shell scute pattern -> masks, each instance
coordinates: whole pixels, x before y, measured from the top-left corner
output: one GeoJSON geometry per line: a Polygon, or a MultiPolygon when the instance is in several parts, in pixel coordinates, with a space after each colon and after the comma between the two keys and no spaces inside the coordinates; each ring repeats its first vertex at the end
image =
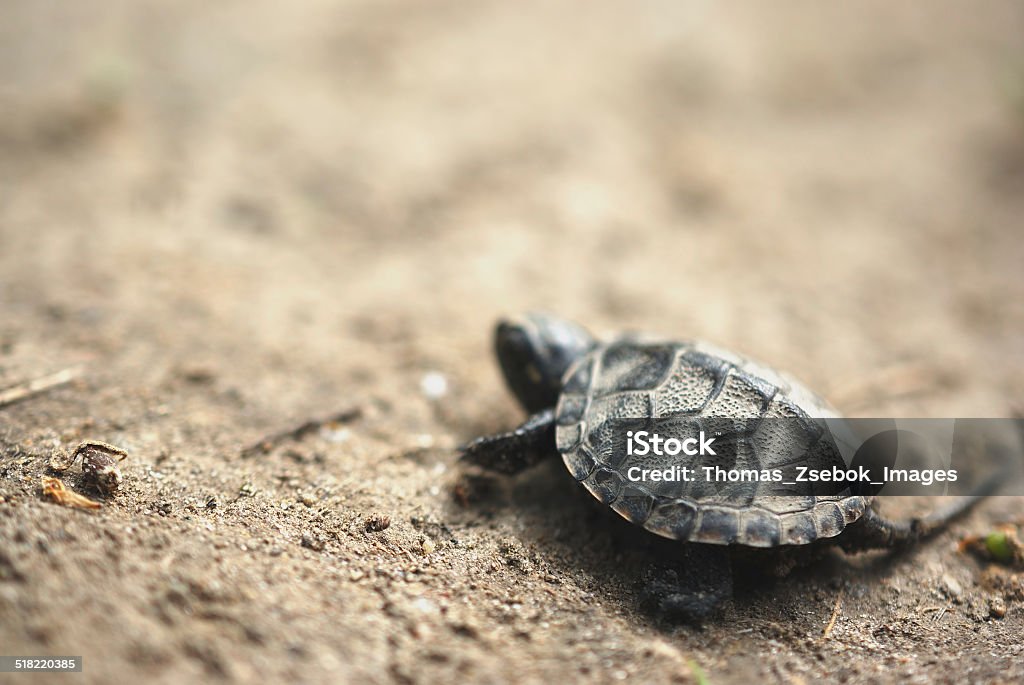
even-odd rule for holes
{"type": "Polygon", "coordinates": [[[743,522],[743,526],[740,531],[740,536],[749,546],[760,547],[773,547],[781,544],[782,534],[781,518],[777,516],[745,516],[743,522]]]}
{"type": "Polygon", "coordinates": [[[608,468],[598,467],[587,479],[583,481],[585,485],[602,503],[610,505],[617,500],[625,482],[624,478],[617,472],[608,468]]]}
{"type": "Polygon", "coordinates": [[[639,525],[644,525],[650,517],[656,501],[655,497],[648,492],[641,488],[637,488],[634,484],[627,482],[622,489],[616,501],[610,505],[613,510],[632,523],[639,525]]]}
{"type": "Polygon", "coordinates": [[[632,466],[656,470],[675,466],[718,465],[726,469],[786,469],[787,478],[798,464],[818,468],[843,462],[820,419],[837,416],[830,407],[798,383],[780,373],[705,343],[663,343],[625,338],[597,347],[569,369],[556,412],[556,442],[568,471],[596,497],[630,521],[664,537],[710,543],[768,547],[784,544],[805,544],[819,538],[835,536],[864,513],[870,497],[813,494],[808,483],[789,487],[776,483],[741,482],[730,483],[629,480],[625,473],[632,466]],[[675,435],[717,434],[716,457],[658,456],[627,456],[625,445],[627,429],[651,429],[654,420],[659,432],[675,435]],[[784,431],[782,422],[765,419],[787,419],[784,431]]]}
{"type": "Polygon", "coordinates": [[[783,539],[790,544],[807,544],[818,538],[819,534],[816,527],[815,518],[809,511],[799,511],[781,517],[783,539]]]}
{"type": "Polygon", "coordinates": [[[577,448],[563,453],[563,459],[566,466],[573,478],[581,482],[593,473],[597,463],[592,451],[588,445],[581,445],[577,448]]]}
{"type": "Polygon", "coordinates": [[[648,530],[664,537],[675,539],[688,539],[697,518],[697,506],[693,501],[683,498],[659,501],[643,526],[648,530]]]}
{"type": "Polygon", "coordinates": [[[659,391],[655,414],[658,419],[685,413],[699,412],[706,404],[713,393],[719,379],[719,375],[716,370],[700,365],[688,363],[688,360],[680,359],[680,363],[659,391]]]}
{"type": "Polygon", "coordinates": [[[709,506],[704,506],[699,510],[700,518],[700,525],[696,527],[690,538],[692,541],[717,544],[730,544],[737,541],[739,529],[739,514],[736,510],[725,507],[709,506]]]}
{"type": "Polygon", "coordinates": [[[595,396],[601,397],[622,392],[635,391],[647,391],[655,389],[663,382],[665,374],[671,367],[671,363],[675,356],[675,349],[670,345],[637,345],[624,341],[609,344],[601,358],[600,371],[597,377],[593,378],[591,390],[595,396]]]}

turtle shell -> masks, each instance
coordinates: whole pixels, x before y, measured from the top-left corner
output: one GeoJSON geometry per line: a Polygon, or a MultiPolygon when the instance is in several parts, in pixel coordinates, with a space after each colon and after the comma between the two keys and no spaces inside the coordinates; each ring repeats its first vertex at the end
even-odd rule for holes
{"type": "Polygon", "coordinates": [[[569,472],[593,495],[628,520],[664,537],[695,542],[763,547],[809,543],[817,539],[833,537],[862,516],[871,498],[850,493],[843,485],[824,493],[821,484],[753,481],[731,482],[638,479],[629,477],[631,467],[664,471],[678,467],[720,467],[726,470],[760,471],[779,469],[790,475],[798,465],[813,468],[846,467],[822,419],[840,417],[830,406],[799,383],[778,372],[703,342],[659,342],[625,338],[596,347],[567,371],[556,411],[556,445],[569,472]],[[634,455],[625,450],[629,429],[682,439],[704,433],[715,438],[715,455],[634,455]]]}

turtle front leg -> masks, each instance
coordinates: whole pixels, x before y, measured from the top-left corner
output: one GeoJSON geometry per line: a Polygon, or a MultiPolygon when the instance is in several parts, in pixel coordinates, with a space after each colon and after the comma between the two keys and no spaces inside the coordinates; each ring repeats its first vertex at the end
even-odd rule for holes
{"type": "Polygon", "coordinates": [[[727,548],[719,546],[698,544],[689,544],[682,547],[680,568],[654,568],[646,574],[644,587],[641,592],[641,606],[649,610],[657,617],[673,623],[682,622],[698,625],[718,610],[733,594],[733,576],[730,556],[727,548]]]}
{"type": "Polygon", "coordinates": [[[531,416],[521,425],[513,431],[479,438],[461,448],[460,459],[477,465],[489,470],[508,475],[515,474],[556,453],[555,432],[555,418],[553,409],[546,409],[531,416]]]}

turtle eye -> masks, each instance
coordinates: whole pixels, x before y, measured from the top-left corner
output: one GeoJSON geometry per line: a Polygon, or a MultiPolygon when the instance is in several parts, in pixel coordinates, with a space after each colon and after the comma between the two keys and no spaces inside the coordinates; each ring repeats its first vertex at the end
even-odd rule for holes
{"type": "Polygon", "coordinates": [[[520,320],[499,322],[495,332],[495,349],[508,386],[527,411],[533,412],[554,406],[561,388],[561,379],[571,364],[594,345],[593,339],[588,332],[574,323],[544,314],[532,313],[520,320]]]}
{"type": "Polygon", "coordinates": [[[495,350],[507,385],[523,407],[532,412],[553,405],[554,401],[543,369],[544,354],[523,326],[505,322],[498,324],[495,335],[495,350]]]}

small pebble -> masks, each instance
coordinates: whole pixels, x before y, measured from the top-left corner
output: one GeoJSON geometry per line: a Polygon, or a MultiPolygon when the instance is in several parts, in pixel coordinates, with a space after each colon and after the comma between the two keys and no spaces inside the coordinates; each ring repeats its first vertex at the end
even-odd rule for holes
{"type": "Polygon", "coordinates": [[[372,515],[366,519],[364,526],[367,532],[379,532],[387,529],[391,523],[390,517],[383,515],[372,515]]]}
{"type": "Polygon", "coordinates": [[[438,399],[446,395],[448,391],[448,382],[445,375],[436,371],[430,371],[423,375],[420,382],[420,387],[423,394],[430,399],[438,399]]]}
{"type": "Polygon", "coordinates": [[[958,600],[962,597],[963,589],[960,583],[954,577],[949,574],[945,574],[942,579],[941,587],[945,595],[951,599],[958,600]]]}
{"type": "Polygon", "coordinates": [[[429,538],[424,537],[421,543],[422,554],[426,555],[431,554],[436,548],[435,543],[429,538]]]}
{"type": "Polygon", "coordinates": [[[320,436],[327,441],[336,444],[344,443],[350,439],[352,434],[350,429],[346,427],[336,427],[328,424],[320,429],[320,436]]]}
{"type": "Polygon", "coordinates": [[[302,535],[301,542],[302,546],[317,551],[321,551],[324,549],[325,545],[324,541],[308,533],[302,535]]]}
{"type": "Polygon", "coordinates": [[[1007,609],[1004,601],[1002,597],[994,597],[990,603],[990,616],[997,619],[1001,619],[1006,616],[1007,609]]]}
{"type": "Polygon", "coordinates": [[[419,612],[423,614],[434,614],[438,613],[438,607],[431,600],[421,597],[416,599],[412,602],[412,606],[419,612]]]}

